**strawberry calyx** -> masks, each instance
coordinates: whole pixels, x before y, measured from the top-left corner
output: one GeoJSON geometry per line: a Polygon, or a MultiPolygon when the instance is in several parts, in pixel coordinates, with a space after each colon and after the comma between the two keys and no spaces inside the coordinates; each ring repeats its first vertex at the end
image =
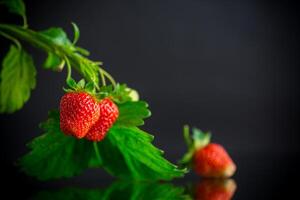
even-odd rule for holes
{"type": "Polygon", "coordinates": [[[85,91],[91,94],[95,94],[96,90],[95,91],[95,86],[93,82],[88,82],[86,83],[84,79],[82,79],[76,83],[76,81],[72,78],[68,78],[66,82],[69,88],[63,88],[65,92],[81,91],[85,91]]]}
{"type": "Polygon", "coordinates": [[[190,133],[190,129],[188,125],[185,125],[183,128],[183,132],[184,138],[188,148],[188,150],[187,152],[179,162],[179,164],[183,167],[190,167],[192,163],[192,159],[194,155],[195,151],[196,151],[203,148],[209,144],[211,139],[211,133],[209,132],[204,132],[199,129],[195,128],[192,128],[192,136],[190,133]]]}

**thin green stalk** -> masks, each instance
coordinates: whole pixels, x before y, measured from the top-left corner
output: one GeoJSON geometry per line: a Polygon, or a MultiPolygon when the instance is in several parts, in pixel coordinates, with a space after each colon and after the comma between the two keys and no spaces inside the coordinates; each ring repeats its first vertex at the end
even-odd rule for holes
{"type": "Polygon", "coordinates": [[[105,77],[103,73],[103,69],[101,68],[99,68],[99,70],[101,78],[102,85],[105,86],[106,84],[106,82],[105,77]]]}
{"type": "MultiPolygon", "coordinates": [[[[81,72],[80,67],[79,69],[80,62],[90,62],[91,66],[92,66],[93,62],[98,68],[98,65],[103,63],[98,62],[94,62],[82,56],[60,46],[55,44],[50,40],[46,37],[39,33],[32,30],[23,28],[23,27],[7,24],[0,24],[0,31],[9,36],[17,38],[28,42],[32,45],[42,49],[47,52],[52,52],[56,54],[60,57],[64,59],[69,64],[68,68],[68,72],[71,72],[70,67],[72,62],[74,68],[80,72],[81,72]],[[65,59],[66,57],[70,60],[65,59]]],[[[103,86],[104,85],[106,85],[105,77],[106,78],[110,81],[114,88],[116,87],[116,82],[110,74],[102,68],[100,66],[100,74],[103,86]]],[[[99,89],[99,85],[95,84],[97,89],[99,89]]],[[[92,81],[94,80],[93,78],[92,81]]]]}
{"type": "Polygon", "coordinates": [[[71,77],[71,65],[69,60],[66,56],[64,60],[66,61],[67,67],[67,76],[66,81],[68,82],[69,79],[70,81],[71,77]]]}
{"type": "Polygon", "coordinates": [[[99,151],[98,147],[97,142],[93,142],[93,145],[96,156],[99,162],[100,165],[102,162],[102,161],[99,151]]]}
{"type": "Polygon", "coordinates": [[[104,76],[106,76],[108,79],[112,84],[114,88],[116,87],[116,83],[112,76],[111,76],[108,72],[101,68],[102,71],[104,76]]]}
{"type": "Polygon", "coordinates": [[[36,32],[29,29],[25,29],[22,27],[17,26],[13,25],[5,24],[0,24],[0,31],[4,32],[9,35],[13,37],[15,37],[28,42],[32,45],[42,49],[46,51],[47,52],[52,52],[54,51],[53,47],[49,46],[45,40],[44,42],[44,38],[41,38],[36,32]]]}
{"type": "Polygon", "coordinates": [[[18,48],[19,49],[21,49],[21,45],[19,41],[15,38],[1,31],[0,30],[0,35],[1,35],[6,38],[14,42],[18,48]]]}
{"type": "Polygon", "coordinates": [[[191,147],[193,142],[192,141],[190,137],[190,133],[189,126],[188,125],[184,125],[183,130],[184,138],[186,143],[189,149],[191,147]]]}
{"type": "Polygon", "coordinates": [[[27,18],[26,15],[21,16],[23,17],[23,26],[24,28],[28,28],[27,18]]]}

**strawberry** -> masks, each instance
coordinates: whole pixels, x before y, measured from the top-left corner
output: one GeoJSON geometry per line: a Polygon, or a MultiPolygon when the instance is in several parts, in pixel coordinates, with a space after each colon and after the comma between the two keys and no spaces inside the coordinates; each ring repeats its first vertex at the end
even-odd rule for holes
{"type": "Polygon", "coordinates": [[[226,151],[221,145],[213,143],[210,143],[204,147],[196,150],[193,157],[194,169],[197,174],[203,177],[217,177],[215,178],[222,177],[231,177],[234,173],[236,169],[236,167],[232,160],[226,151]]]}
{"type": "Polygon", "coordinates": [[[236,170],[236,166],[226,151],[221,145],[209,142],[211,137],[210,133],[205,133],[198,129],[193,129],[193,137],[191,138],[189,134],[189,130],[187,125],[184,130],[184,135],[189,148],[188,152],[181,161],[181,164],[186,165],[193,168],[196,173],[202,177],[211,178],[225,178],[230,177],[234,174],[236,170]]]}
{"type": "Polygon", "coordinates": [[[236,189],[236,183],[231,179],[205,179],[200,182],[200,184],[196,185],[195,198],[197,200],[228,200],[232,199],[233,196],[236,189]]]}
{"type": "Polygon", "coordinates": [[[98,120],[94,125],[89,131],[86,136],[86,139],[93,141],[101,141],[105,136],[108,131],[112,126],[118,117],[119,115],[119,111],[117,106],[113,101],[108,98],[104,98],[99,104],[100,110],[100,116],[98,120]]]}
{"type": "Polygon", "coordinates": [[[74,92],[69,92],[64,95],[61,99],[60,104],[60,127],[63,133],[68,134],[66,135],[71,135],[79,139],[85,137],[85,136],[92,126],[96,123],[99,118],[100,114],[100,107],[96,99],[96,98],[85,92],[80,92],[72,91],[74,92]]]}

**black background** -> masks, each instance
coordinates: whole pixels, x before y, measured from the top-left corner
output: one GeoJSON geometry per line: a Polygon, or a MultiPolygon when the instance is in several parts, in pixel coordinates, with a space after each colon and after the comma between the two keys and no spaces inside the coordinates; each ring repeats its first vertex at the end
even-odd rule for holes
{"type": "MultiPolygon", "coordinates": [[[[210,130],[213,134],[213,141],[224,145],[238,165],[236,179],[238,188],[235,199],[274,198],[280,194],[284,196],[292,192],[294,187],[282,187],[286,185],[292,186],[291,176],[295,176],[299,153],[299,140],[297,120],[299,109],[298,69],[299,65],[299,6],[289,1],[200,1],[195,0],[145,1],[66,1],[50,0],[40,1],[26,0],[27,12],[30,27],[36,30],[42,30],[54,26],[63,27],[72,39],[71,21],[76,22],[82,32],[78,45],[88,49],[91,53],[91,59],[103,61],[105,67],[115,78],[119,82],[125,83],[139,91],[141,98],[149,103],[153,116],[146,121],[144,129],[156,135],[154,143],[166,152],[166,157],[175,163],[186,150],[182,135],[182,125],[186,123],[204,130],[210,130]]],[[[30,100],[22,110],[11,115],[1,114],[1,160],[7,179],[26,189],[25,196],[31,194],[37,188],[46,186],[21,174],[12,164],[19,157],[26,152],[25,144],[32,138],[39,135],[38,123],[46,119],[48,110],[58,107],[66,74],[47,71],[41,67],[45,57],[44,53],[26,46],[33,55],[38,72],[36,89],[32,93],[30,100]]],[[[111,180],[104,172],[86,172],[83,176],[61,183],[52,183],[60,185],[93,183],[102,184],[101,180],[111,180]]],[[[20,18],[10,15],[1,7],[1,22],[19,22],[20,18]]],[[[8,42],[0,38],[0,56],[2,59],[9,46],[8,42]]]]}

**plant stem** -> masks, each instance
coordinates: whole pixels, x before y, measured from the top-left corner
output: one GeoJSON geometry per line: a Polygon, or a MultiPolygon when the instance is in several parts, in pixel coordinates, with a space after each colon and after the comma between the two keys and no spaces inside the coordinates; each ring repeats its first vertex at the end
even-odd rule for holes
{"type": "Polygon", "coordinates": [[[100,165],[102,162],[102,160],[100,156],[98,147],[97,142],[93,142],[93,145],[96,156],[99,162],[100,165]]]}
{"type": "Polygon", "coordinates": [[[105,86],[106,84],[106,82],[105,77],[103,73],[103,69],[101,68],[99,68],[100,75],[101,77],[102,85],[105,86]]]}
{"type": "Polygon", "coordinates": [[[0,24],[0,30],[11,36],[12,35],[17,38],[21,39],[28,42],[32,45],[42,49],[46,51],[47,52],[53,52],[54,50],[53,45],[51,48],[51,45],[47,44],[50,41],[45,41],[46,39],[39,36],[38,33],[29,29],[25,29],[22,27],[14,25],[6,24],[0,24]]]}
{"type": "Polygon", "coordinates": [[[18,49],[21,49],[21,45],[19,41],[15,38],[1,31],[0,30],[0,35],[1,35],[6,38],[12,41],[17,45],[18,49]]]}
{"type": "Polygon", "coordinates": [[[28,28],[27,18],[26,15],[21,16],[23,17],[23,28],[28,28]]]}
{"type": "Polygon", "coordinates": [[[65,59],[67,66],[67,77],[66,81],[69,82],[67,81],[71,79],[71,65],[69,60],[66,56],[65,59]]]}
{"type": "Polygon", "coordinates": [[[102,71],[104,76],[106,76],[112,84],[114,88],[116,87],[116,83],[112,76],[106,71],[105,70],[101,68],[102,71]]]}
{"type": "MultiPolygon", "coordinates": [[[[51,52],[57,55],[61,58],[65,60],[71,67],[71,62],[73,67],[83,75],[84,75],[86,79],[90,79],[95,83],[97,82],[95,80],[99,77],[90,77],[83,73],[81,67],[81,63],[86,63],[85,67],[89,67],[91,71],[97,70],[99,64],[103,63],[92,61],[85,57],[69,49],[55,43],[50,39],[44,35],[39,32],[34,31],[30,29],[19,26],[7,24],[0,24],[0,34],[12,40],[19,46],[20,43],[14,38],[17,38],[28,42],[34,46],[42,49],[48,53],[51,52]],[[64,58],[69,58],[67,59],[64,58]]],[[[110,74],[102,68],[100,66],[100,74],[103,85],[106,85],[105,77],[110,81],[114,88],[116,87],[116,82],[110,74]]],[[[26,19],[24,19],[24,26],[26,26],[26,19]]],[[[95,84],[97,88],[100,87],[96,84],[95,84]]]]}
{"type": "Polygon", "coordinates": [[[188,125],[184,125],[183,130],[184,138],[186,143],[189,149],[191,147],[193,142],[192,141],[190,137],[190,133],[189,126],[188,125]]]}

